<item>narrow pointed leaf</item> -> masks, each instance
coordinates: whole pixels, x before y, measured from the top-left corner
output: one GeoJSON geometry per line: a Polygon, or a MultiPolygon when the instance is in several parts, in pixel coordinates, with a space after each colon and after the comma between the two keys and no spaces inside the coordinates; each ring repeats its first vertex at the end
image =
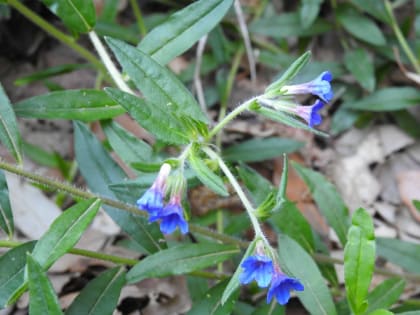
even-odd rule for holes
{"type": "Polygon", "coordinates": [[[405,280],[401,278],[391,278],[386,280],[376,287],[374,289],[372,292],[370,292],[367,298],[368,302],[368,308],[366,312],[368,314],[373,311],[382,308],[386,309],[391,307],[395,303],[399,300],[400,296],[403,292],[406,284],[405,280]]]}
{"type": "Polygon", "coordinates": [[[213,172],[200,158],[196,156],[191,154],[189,158],[189,162],[192,168],[202,183],[215,192],[222,196],[228,196],[229,194],[224,184],[222,179],[213,172]]]}
{"type": "MultiPolygon", "coordinates": [[[[121,183],[125,178],[125,174],[110,156],[93,134],[87,128],[83,123],[75,122],[75,148],[76,158],[79,168],[87,183],[91,191],[95,192],[110,198],[116,198],[116,195],[110,190],[108,185],[112,183],[121,183]]],[[[122,210],[108,206],[103,206],[105,210],[111,217],[128,235],[148,252],[153,253],[166,247],[165,243],[161,242],[164,238],[157,224],[149,224],[145,216],[132,214],[122,210]]]]}
{"type": "Polygon", "coordinates": [[[317,172],[302,166],[296,163],[292,162],[292,165],[300,176],[308,186],[321,212],[325,217],[330,225],[335,231],[342,245],[345,245],[347,231],[349,227],[349,223],[348,210],[336,189],[324,176],[317,172]]]}
{"type": "Polygon", "coordinates": [[[144,52],[148,54],[159,63],[165,65],[175,57],[181,54],[191,47],[197,41],[203,36],[211,31],[220,21],[232,5],[233,0],[201,0],[193,3],[170,16],[169,19],[155,28],[144,37],[137,47],[144,52]]]}
{"type": "Polygon", "coordinates": [[[12,106],[1,84],[0,85],[0,140],[6,147],[14,157],[19,164],[23,163],[22,162],[21,143],[21,138],[16,119],[12,106]]]}
{"type": "Polygon", "coordinates": [[[59,17],[69,29],[75,32],[81,33],[85,33],[91,31],[96,21],[96,17],[95,8],[92,0],[41,0],[49,7],[51,11],[59,17]]]}
{"type": "Polygon", "coordinates": [[[115,122],[113,121],[107,121],[101,124],[104,131],[111,146],[118,155],[128,164],[140,161],[150,161],[152,153],[152,148],[145,142],[138,138],[115,122]]]}
{"type": "Polygon", "coordinates": [[[184,244],[161,251],[145,258],[132,268],[128,273],[126,278],[128,283],[132,283],[140,281],[147,278],[158,277],[163,277],[171,275],[177,275],[186,273],[205,268],[223,261],[240,252],[236,247],[224,245],[206,243],[208,244],[184,244]]]}
{"type": "Polygon", "coordinates": [[[120,267],[116,267],[107,271],[106,271],[88,283],[79,294],[67,310],[65,314],[68,315],[78,315],[82,314],[87,315],[103,315],[112,314],[117,305],[119,296],[122,288],[125,283],[125,271],[120,267]]]}
{"type": "Polygon", "coordinates": [[[353,213],[352,224],[348,232],[348,241],[344,250],[344,264],[345,284],[347,292],[347,297],[350,306],[354,314],[361,314],[366,311],[368,305],[367,300],[368,291],[373,274],[375,258],[375,240],[373,222],[369,214],[364,209],[360,208],[353,213]]]}
{"type": "Polygon", "coordinates": [[[300,292],[296,292],[296,294],[306,309],[313,315],[335,315],[337,314],[335,306],[333,302],[331,294],[316,264],[310,255],[295,241],[286,235],[280,235],[279,240],[279,258],[282,269],[285,273],[298,279],[304,286],[304,291],[300,292]]]}
{"type": "Polygon", "coordinates": [[[29,313],[32,315],[56,315],[63,314],[60,307],[57,296],[48,278],[43,269],[35,259],[29,254],[27,256],[27,272],[29,292],[29,313]]]}
{"type": "Polygon", "coordinates": [[[5,175],[3,171],[0,171],[0,228],[11,238],[13,237],[14,229],[14,224],[13,215],[10,204],[8,187],[5,175]]]}
{"type": "Polygon", "coordinates": [[[186,144],[189,140],[187,132],[182,124],[172,114],[169,110],[166,110],[161,106],[148,102],[138,97],[113,88],[106,88],[106,93],[125,108],[130,114],[139,124],[165,143],[182,144],[186,144]]]}
{"type": "Polygon", "coordinates": [[[31,256],[46,270],[59,258],[71,249],[78,241],[95,216],[99,209],[101,203],[99,199],[88,199],[80,202],[65,211],[57,218],[53,222],[46,233],[41,238],[37,243],[31,256]]]}
{"type": "Polygon", "coordinates": [[[207,119],[202,112],[198,104],[191,94],[181,82],[177,79],[175,75],[166,68],[162,66],[148,55],[136,48],[118,40],[107,38],[107,42],[125,71],[130,77],[138,89],[142,92],[146,99],[158,106],[178,115],[188,117],[192,119],[206,123],[207,119]]]}
{"type": "Polygon", "coordinates": [[[388,238],[379,238],[376,240],[378,255],[388,260],[393,263],[398,265],[410,272],[420,274],[419,266],[420,256],[420,244],[413,243],[396,239],[388,238]]]}
{"type": "Polygon", "coordinates": [[[72,90],[58,91],[42,95],[29,98],[19,102],[13,105],[17,116],[28,118],[55,119],[71,119],[85,121],[93,121],[115,117],[124,113],[125,111],[118,103],[107,95],[104,91],[81,89],[79,90],[72,90]]]}
{"type": "Polygon", "coordinates": [[[370,92],[371,92],[375,89],[376,79],[374,71],[374,66],[373,61],[371,57],[366,50],[361,48],[351,51],[346,51],[344,59],[344,63],[346,67],[353,75],[363,88],[370,92]]]}
{"type": "Polygon", "coordinates": [[[32,251],[35,245],[35,242],[27,242],[8,251],[0,257],[0,309],[6,307],[7,304],[9,304],[9,300],[18,292],[23,290],[24,284],[24,274],[26,263],[26,254],[32,251]]]}

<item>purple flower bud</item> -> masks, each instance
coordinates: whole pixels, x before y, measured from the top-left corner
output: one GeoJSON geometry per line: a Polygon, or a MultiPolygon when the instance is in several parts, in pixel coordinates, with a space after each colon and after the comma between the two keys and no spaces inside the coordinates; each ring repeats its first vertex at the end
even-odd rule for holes
{"type": "Polygon", "coordinates": [[[136,203],[139,209],[147,211],[151,215],[156,215],[162,210],[163,206],[163,201],[165,193],[166,183],[169,174],[171,170],[171,166],[165,162],[161,167],[158,175],[152,186],[146,191],[140,199],[138,199],[136,203]]]}
{"type": "Polygon", "coordinates": [[[293,109],[294,113],[304,119],[308,124],[311,127],[321,124],[322,120],[321,116],[318,112],[323,108],[324,104],[322,101],[318,100],[311,106],[298,105],[293,109]]]}
{"type": "Polygon", "coordinates": [[[304,287],[302,283],[298,280],[294,278],[289,277],[278,270],[276,270],[273,276],[270,288],[269,288],[267,296],[267,303],[270,303],[274,295],[279,304],[284,305],[289,301],[290,297],[290,291],[294,290],[297,291],[303,291],[304,287]]]}
{"type": "Polygon", "coordinates": [[[259,287],[267,287],[271,280],[273,272],[274,272],[272,259],[264,255],[260,255],[256,255],[247,257],[241,265],[244,270],[239,277],[239,281],[243,284],[247,284],[255,280],[259,287]]]}
{"type": "Polygon", "coordinates": [[[178,226],[182,234],[186,234],[189,230],[188,225],[184,217],[183,211],[181,203],[181,199],[179,195],[174,195],[166,206],[159,212],[155,215],[151,215],[149,221],[153,222],[157,220],[161,220],[160,224],[160,228],[161,232],[165,234],[169,234],[175,231],[178,226]]]}
{"type": "Polygon", "coordinates": [[[325,102],[329,102],[333,97],[333,92],[330,83],[332,79],[332,74],[328,71],[324,71],[315,79],[309,82],[295,85],[287,85],[282,87],[281,90],[285,95],[306,94],[310,94],[315,95],[325,102]]]}

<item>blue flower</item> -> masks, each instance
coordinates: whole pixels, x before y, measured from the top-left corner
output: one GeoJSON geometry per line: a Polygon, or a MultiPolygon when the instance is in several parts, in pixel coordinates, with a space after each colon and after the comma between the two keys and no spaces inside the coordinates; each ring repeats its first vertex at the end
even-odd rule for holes
{"type": "Polygon", "coordinates": [[[306,106],[298,105],[293,109],[294,113],[304,119],[308,124],[311,127],[318,125],[322,122],[322,118],[320,114],[318,112],[323,108],[324,104],[322,101],[318,100],[311,106],[306,106]]]}
{"type": "Polygon", "coordinates": [[[325,102],[329,102],[333,97],[333,92],[330,83],[332,79],[332,74],[328,71],[324,71],[315,79],[309,82],[295,85],[283,86],[281,90],[285,95],[304,94],[312,94],[317,96],[325,102]]]}
{"type": "Polygon", "coordinates": [[[154,216],[158,214],[163,208],[163,201],[165,194],[166,182],[168,177],[171,170],[171,166],[165,162],[161,167],[158,175],[156,179],[152,185],[143,195],[140,199],[138,199],[136,203],[139,209],[147,211],[150,215],[154,216]]]}
{"type": "Polygon", "coordinates": [[[259,287],[267,287],[271,280],[274,269],[273,268],[273,264],[272,259],[268,257],[263,255],[257,255],[253,256],[248,256],[245,260],[240,266],[245,270],[240,274],[239,281],[243,284],[247,284],[251,282],[255,279],[259,287]]]}
{"type": "Polygon", "coordinates": [[[150,222],[155,222],[153,221],[161,220],[160,224],[160,228],[161,232],[165,234],[169,234],[175,231],[178,226],[182,234],[186,234],[189,230],[187,222],[184,218],[183,211],[180,201],[180,196],[173,196],[167,205],[159,212],[155,215],[152,215],[149,219],[150,222]]]}
{"type": "Polygon", "coordinates": [[[274,295],[280,305],[286,305],[290,298],[290,291],[294,290],[297,291],[303,291],[304,287],[300,281],[294,278],[289,277],[281,272],[275,272],[267,295],[267,303],[270,303],[274,295]]]}

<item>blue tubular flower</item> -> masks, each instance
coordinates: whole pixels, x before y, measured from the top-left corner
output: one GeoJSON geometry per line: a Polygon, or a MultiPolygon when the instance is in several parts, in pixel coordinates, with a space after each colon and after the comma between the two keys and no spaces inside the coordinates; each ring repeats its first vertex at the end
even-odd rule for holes
{"type": "Polygon", "coordinates": [[[274,272],[272,259],[263,255],[256,255],[254,256],[248,256],[245,260],[241,265],[244,270],[240,275],[239,280],[242,284],[247,284],[251,282],[255,279],[259,287],[267,287],[271,280],[273,272],[274,272]]]}
{"type": "Polygon", "coordinates": [[[171,199],[167,205],[162,209],[162,211],[150,217],[149,221],[153,222],[160,219],[161,220],[160,224],[160,228],[161,232],[165,234],[169,234],[175,231],[178,226],[182,234],[186,234],[189,230],[187,222],[184,218],[183,211],[181,204],[181,200],[180,196],[174,195],[171,199]]]}
{"type": "Polygon", "coordinates": [[[136,203],[139,209],[147,211],[150,215],[154,216],[158,214],[163,208],[163,201],[165,193],[166,182],[169,174],[171,170],[171,168],[169,164],[164,163],[161,167],[158,175],[152,186],[146,191],[140,199],[138,199],[136,203]]]}
{"type": "Polygon", "coordinates": [[[332,79],[332,74],[328,71],[324,71],[315,79],[309,82],[295,85],[283,86],[281,90],[285,95],[304,94],[312,94],[317,96],[325,102],[329,102],[333,97],[333,92],[330,83],[332,79]]]}
{"type": "Polygon", "coordinates": [[[304,286],[297,279],[289,277],[278,271],[274,273],[271,285],[268,291],[267,298],[267,303],[270,303],[273,297],[275,297],[279,304],[284,305],[289,301],[290,297],[290,291],[294,290],[297,291],[304,291],[304,286]]]}
{"type": "Polygon", "coordinates": [[[298,105],[293,109],[294,113],[304,119],[308,124],[311,127],[318,125],[322,122],[322,118],[320,114],[318,112],[323,108],[324,104],[322,101],[318,100],[311,106],[306,106],[298,105]]]}

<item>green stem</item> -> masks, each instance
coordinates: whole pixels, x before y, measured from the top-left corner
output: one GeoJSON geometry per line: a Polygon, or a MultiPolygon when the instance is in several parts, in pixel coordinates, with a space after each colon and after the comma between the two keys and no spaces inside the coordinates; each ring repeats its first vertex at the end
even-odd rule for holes
{"type": "Polygon", "coordinates": [[[147,30],[145,26],[141,11],[139,6],[138,5],[137,0],[130,0],[130,3],[133,9],[133,12],[136,18],[137,25],[139,29],[141,36],[143,37],[147,34],[147,30]]]}
{"type": "Polygon", "coordinates": [[[18,0],[6,0],[6,3],[18,11],[27,18],[46,32],[55,38],[71,48],[77,52],[83,57],[90,62],[100,71],[106,73],[106,70],[104,66],[96,56],[95,56],[86,49],[78,44],[77,43],[74,38],[60,31],[41,17],[24,5],[18,0]]]}
{"type": "Polygon", "coordinates": [[[415,56],[410,48],[399,27],[393,12],[393,10],[389,0],[385,0],[385,7],[387,12],[390,19],[391,25],[396,36],[399,42],[405,53],[409,59],[412,65],[415,69],[418,74],[420,74],[420,66],[419,62],[415,56]]]}
{"type": "MultiPolygon", "coordinates": [[[[68,251],[69,254],[92,258],[104,261],[113,262],[111,263],[133,266],[139,263],[139,260],[113,255],[106,254],[88,250],[76,248],[73,248],[68,251]]],[[[224,279],[229,276],[222,274],[218,273],[214,273],[203,271],[196,271],[189,273],[189,275],[201,277],[209,279],[224,279]]],[[[23,242],[12,241],[6,240],[0,240],[0,248],[14,248],[23,244],[23,242]]]]}
{"type": "MultiPolygon", "coordinates": [[[[146,212],[140,211],[137,207],[118,201],[94,194],[65,183],[52,179],[48,178],[26,171],[20,167],[6,163],[0,159],[0,168],[9,172],[29,179],[38,183],[57,190],[66,192],[73,196],[83,198],[83,199],[98,198],[105,204],[136,215],[147,217],[146,212]]],[[[227,235],[218,233],[217,232],[202,226],[190,224],[190,231],[219,241],[223,243],[235,245],[246,249],[249,243],[227,235]]]]}
{"type": "Polygon", "coordinates": [[[224,118],[211,130],[206,138],[206,140],[210,140],[212,138],[228,123],[241,113],[249,108],[255,100],[257,98],[253,98],[242,104],[236,108],[224,118]]]}

